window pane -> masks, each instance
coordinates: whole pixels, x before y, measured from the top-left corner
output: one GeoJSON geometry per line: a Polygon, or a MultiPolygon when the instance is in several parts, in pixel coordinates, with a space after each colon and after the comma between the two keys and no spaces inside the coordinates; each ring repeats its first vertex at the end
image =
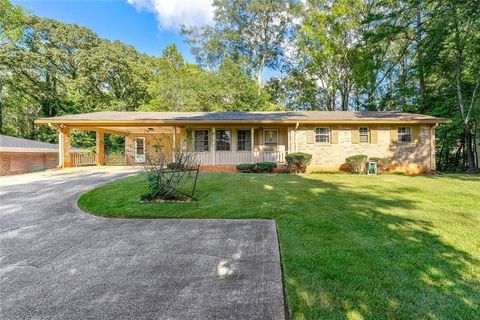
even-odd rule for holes
{"type": "Polygon", "coordinates": [[[369,141],[369,131],[368,127],[363,127],[359,128],[359,139],[360,143],[368,143],[369,141]]]}
{"type": "Polygon", "coordinates": [[[144,155],[144,140],[142,139],[135,139],[136,143],[136,154],[139,155],[144,155]]]}
{"type": "Polygon", "coordinates": [[[412,141],[411,132],[411,128],[409,127],[400,127],[397,129],[398,135],[398,141],[403,142],[410,142],[412,141]]]}
{"type": "Polygon", "coordinates": [[[278,134],[277,130],[265,130],[264,133],[265,144],[276,144],[278,140],[278,134]]]}
{"type": "Polygon", "coordinates": [[[251,131],[249,130],[238,130],[237,133],[237,150],[240,151],[251,151],[251,131]]]}
{"type": "Polygon", "coordinates": [[[209,143],[208,134],[209,136],[208,130],[195,130],[194,133],[194,150],[197,152],[201,152],[208,151],[209,149],[209,143]]]}
{"type": "Polygon", "coordinates": [[[216,130],[216,150],[221,151],[230,151],[231,137],[231,131],[222,129],[220,130],[216,130]]]}
{"type": "Polygon", "coordinates": [[[329,128],[315,128],[315,141],[319,143],[329,143],[330,134],[329,133],[329,128]]]}

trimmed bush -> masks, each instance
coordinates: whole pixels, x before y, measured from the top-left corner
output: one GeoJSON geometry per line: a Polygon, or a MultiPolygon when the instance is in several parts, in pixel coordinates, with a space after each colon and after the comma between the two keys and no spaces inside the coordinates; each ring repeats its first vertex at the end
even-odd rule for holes
{"type": "Polygon", "coordinates": [[[277,164],[273,162],[260,162],[256,164],[255,170],[260,173],[271,173],[277,166],[277,164]]]}
{"type": "Polygon", "coordinates": [[[311,163],[312,155],[307,153],[299,152],[295,153],[293,153],[287,154],[285,158],[286,160],[289,171],[293,172],[304,173],[306,170],[307,166],[311,163]]]}
{"type": "Polygon", "coordinates": [[[353,167],[348,163],[344,163],[339,167],[339,171],[348,173],[352,173],[353,171],[353,167]]]}
{"type": "Polygon", "coordinates": [[[347,164],[351,165],[353,173],[359,174],[364,173],[366,169],[366,165],[368,157],[365,155],[355,155],[346,158],[345,161],[347,164]]]}
{"type": "Polygon", "coordinates": [[[238,164],[236,167],[236,168],[238,172],[247,173],[251,173],[255,171],[255,164],[251,163],[245,163],[241,164],[238,164]]]}

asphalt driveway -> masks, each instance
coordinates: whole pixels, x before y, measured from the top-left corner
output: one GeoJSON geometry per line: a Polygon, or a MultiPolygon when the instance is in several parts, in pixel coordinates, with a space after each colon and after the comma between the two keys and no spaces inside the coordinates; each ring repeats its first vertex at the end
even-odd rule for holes
{"type": "Polygon", "coordinates": [[[278,246],[274,222],[267,220],[154,220],[107,219],[86,214],[76,207],[76,200],[80,193],[113,179],[135,173],[130,169],[103,169],[69,174],[56,174],[40,173],[0,179],[0,319],[284,319],[283,298],[278,246]]]}

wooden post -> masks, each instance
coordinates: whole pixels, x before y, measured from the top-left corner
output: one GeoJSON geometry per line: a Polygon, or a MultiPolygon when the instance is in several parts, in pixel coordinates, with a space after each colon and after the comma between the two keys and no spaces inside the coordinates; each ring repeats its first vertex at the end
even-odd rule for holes
{"type": "Polygon", "coordinates": [[[216,163],[216,131],[214,126],[212,129],[213,136],[212,141],[212,151],[211,149],[212,155],[212,161],[214,166],[216,163]]]}
{"type": "Polygon", "coordinates": [[[96,132],[96,148],[97,164],[98,166],[102,166],[105,165],[105,156],[104,137],[104,133],[105,132],[98,130],[96,132]]]}
{"type": "Polygon", "coordinates": [[[70,133],[70,128],[65,126],[61,126],[60,128],[59,135],[59,164],[62,168],[66,168],[71,167],[71,154],[70,133]]]}
{"type": "Polygon", "coordinates": [[[173,141],[172,152],[172,156],[173,162],[176,162],[176,150],[177,146],[176,145],[176,140],[177,128],[175,125],[173,128],[173,141]]]}
{"type": "Polygon", "coordinates": [[[254,144],[254,129],[255,128],[251,127],[251,156],[251,160],[252,158],[251,162],[255,162],[254,144]]]}

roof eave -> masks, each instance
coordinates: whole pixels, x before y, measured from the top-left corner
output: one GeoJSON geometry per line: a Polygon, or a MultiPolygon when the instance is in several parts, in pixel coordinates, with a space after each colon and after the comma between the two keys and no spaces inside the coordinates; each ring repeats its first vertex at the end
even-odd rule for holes
{"type": "Polygon", "coordinates": [[[294,124],[298,123],[303,124],[329,124],[361,124],[365,123],[386,124],[398,123],[411,124],[448,124],[452,122],[451,120],[442,118],[434,119],[412,119],[408,120],[396,119],[381,120],[375,119],[366,119],[350,120],[346,119],[332,120],[188,120],[184,119],[176,120],[97,120],[70,119],[43,118],[35,120],[35,124],[60,125],[60,124],[69,125],[103,126],[120,126],[127,125],[131,126],[140,125],[145,126],[152,125],[168,125],[177,124],[181,125],[196,124],[213,124],[217,123],[228,124],[240,124],[250,123],[261,124],[294,124]]]}

